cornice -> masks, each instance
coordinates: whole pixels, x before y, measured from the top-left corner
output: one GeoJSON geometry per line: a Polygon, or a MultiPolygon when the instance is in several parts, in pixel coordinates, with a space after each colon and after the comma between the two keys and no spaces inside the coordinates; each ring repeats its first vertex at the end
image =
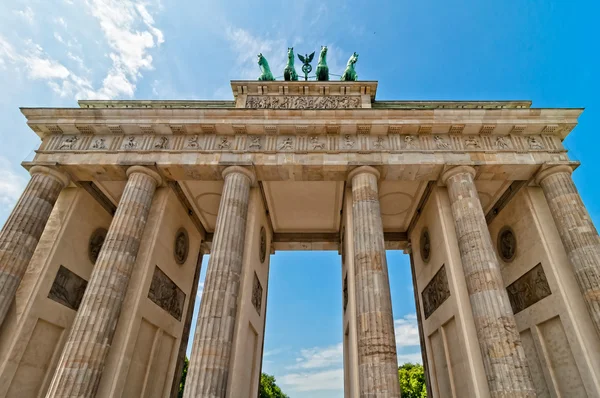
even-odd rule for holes
{"type": "Polygon", "coordinates": [[[51,134],[154,134],[158,135],[197,134],[275,134],[279,135],[299,133],[320,135],[331,134],[366,134],[370,135],[399,134],[437,135],[444,134],[473,135],[515,135],[548,134],[564,139],[575,126],[582,109],[575,108],[517,109],[423,109],[419,110],[389,109],[284,110],[262,109],[216,109],[106,108],[99,109],[63,108],[21,108],[29,126],[42,138],[51,134]]]}

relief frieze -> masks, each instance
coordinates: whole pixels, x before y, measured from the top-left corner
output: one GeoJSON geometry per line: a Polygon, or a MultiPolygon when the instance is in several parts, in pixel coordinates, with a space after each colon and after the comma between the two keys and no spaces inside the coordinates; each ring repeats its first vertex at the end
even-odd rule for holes
{"type": "Polygon", "coordinates": [[[262,286],[259,279],[256,273],[254,273],[254,276],[252,294],[251,301],[257,312],[259,316],[261,315],[262,303],[262,293],[263,291],[262,286]]]}
{"type": "Polygon", "coordinates": [[[541,263],[538,264],[511,284],[507,288],[510,304],[515,314],[525,309],[546,297],[552,294],[541,263]]]}
{"type": "Polygon", "coordinates": [[[148,298],[168,313],[174,318],[181,322],[186,295],[157,265],[156,267],[153,276],[148,295],[148,298]]]}
{"type": "Polygon", "coordinates": [[[76,311],[77,311],[80,305],[88,282],[64,266],[60,265],[59,269],[56,276],[49,293],[48,298],[65,306],[76,311]]]}
{"type": "Polygon", "coordinates": [[[430,281],[422,292],[422,296],[425,319],[429,318],[437,309],[450,295],[448,281],[444,264],[442,266],[430,281]]]}
{"type": "Polygon", "coordinates": [[[198,152],[295,152],[299,153],[322,152],[400,152],[409,151],[470,152],[491,151],[495,152],[534,151],[563,152],[564,150],[550,138],[545,136],[461,136],[441,134],[420,136],[408,134],[389,134],[385,135],[355,134],[316,135],[308,131],[304,134],[264,135],[225,135],[211,134],[191,135],[175,138],[168,136],[144,135],[107,136],[91,136],[80,138],[76,136],[53,136],[47,149],[63,152],[93,151],[98,152],[118,151],[135,152],[141,151],[198,152]]]}
{"type": "Polygon", "coordinates": [[[361,98],[357,96],[336,95],[322,96],[293,95],[285,96],[263,96],[249,95],[246,100],[245,107],[255,109],[340,109],[361,108],[361,98]]]}

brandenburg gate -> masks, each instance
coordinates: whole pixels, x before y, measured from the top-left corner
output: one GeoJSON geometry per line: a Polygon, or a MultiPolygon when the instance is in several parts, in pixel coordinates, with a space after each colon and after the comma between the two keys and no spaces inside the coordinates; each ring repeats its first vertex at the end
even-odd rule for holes
{"type": "Polygon", "coordinates": [[[579,163],[569,160],[562,142],[575,126],[582,109],[540,109],[525,101],[376,101],[376,81],[231,81],[233,101],[79,101],[79,108],[22,108],[28,125],[42,140],[33,160],[22,163],[32,177],[0,235],[0,397],[176,397],[188,337],[193,343],[184,397],[256,397],[262,360],[270,255],[279,250],[338,250],[341,260],[345,397],[400,397],[386,250],[403,250],[410,255],[423,357],[431,397],[600,397],[600,238],[570,176],[579,163]],[[188,336],[203,255],[211,253],[194,337],[188,336]]]}

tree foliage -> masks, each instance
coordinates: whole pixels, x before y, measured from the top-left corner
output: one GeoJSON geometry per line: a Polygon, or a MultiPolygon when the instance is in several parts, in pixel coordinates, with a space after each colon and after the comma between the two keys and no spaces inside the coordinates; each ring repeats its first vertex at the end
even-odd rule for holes
{"type": "Polygon", "coordinates": [[[183,398],[183,394],[187,373],[188,369],[189,361],[187,357],[185,357],[184,360],[184,364],[182,372],[182,376],[180,382],[178,397],[179,398],[183,398]]]}
{"type": "Polygon", "coordinates": [[[259,398],[288,398],[288,396],[281,391],[280,387],[276,385],[275,381],[275,377],[264,373],[262,373],[260,379],[259,398]]]}
{"type": "MultiPolygon", "coordinates": [[[[275,381],[275,377],[262,372],[260,380],[259,394],[259,398],[290,398],[281,391],[280,387],[276,385],[275,381]]],[[[185,357],[184,362],[184,366],[182,371],[182,375],[179,388],[178,398],[183,398],[183,394],[184,390],[187,373],[188,369],[189,361],[187,357],[185,357]]]]}
{"type": "Polygon", "coordinates": [[[423,366],[419,364],[406,363],[398,368],[398,375],[400,383],[402,398],[427,398],[427,392],[425,382],[425,378],[423,366]]]}

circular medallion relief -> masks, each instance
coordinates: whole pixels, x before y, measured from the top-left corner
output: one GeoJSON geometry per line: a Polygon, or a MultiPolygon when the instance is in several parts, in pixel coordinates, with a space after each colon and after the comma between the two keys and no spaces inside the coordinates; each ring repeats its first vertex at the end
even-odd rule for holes
{"type": "Polygon", "coordinates": [[[517,244],[516,237],[512,229],[508,226],[504,226],[500,231],[498,235],[497,245],[497,249],[500,256],[503,261],[507,262],[511,262],[515,258],[517,249],[517,244]]]}
{"type": "Polygon", "coordinates": [[[189,245],[189,240],[187,231],[183,228],[180,228],[177,232],[175,237],[174,248],[174,256],[177,264],[183,264],[186,260],[188,255],[189,245]]]}
{"type": "Polygon", "coordinates": [[[430,236],[428,231],[427,228],[424,228],[421,233],[420,242],[420,252],[422,260],[426,263],[430,261],[431,247],[430,236]]]}
{"type": "Polygon", "coordinates": [[[92,234],[89,240],[88,251],[88,256],[90,261],[95,264],[98,258],[101,249],[106,237],[107,233],[107,229],[103,228],[97,228],[92,234]]]}
{"type": "Polygon", "coordinates": [[[261,227],[260,234],[260,245],[259,250],[260,262],[263,264],[266,258],[266,251],[267,241],[266,232],[264,227],[261,227]]]}

